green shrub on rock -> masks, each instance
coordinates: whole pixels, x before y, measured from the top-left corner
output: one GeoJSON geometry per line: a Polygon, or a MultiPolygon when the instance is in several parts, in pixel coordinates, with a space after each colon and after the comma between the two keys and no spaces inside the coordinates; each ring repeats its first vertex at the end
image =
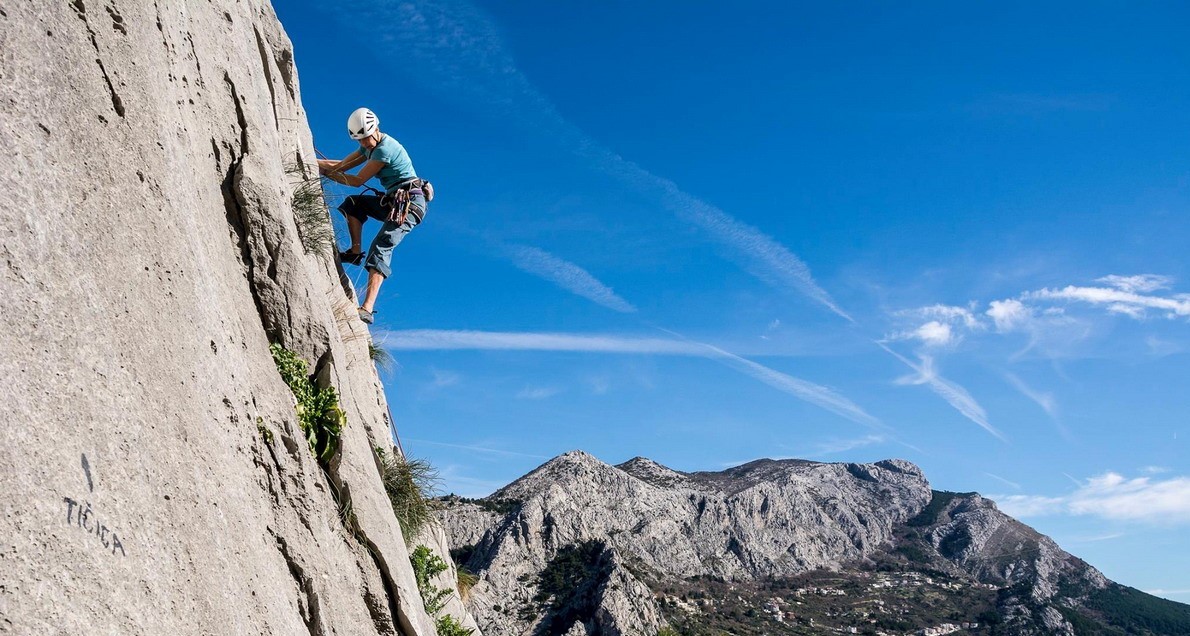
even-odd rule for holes
{"type": "MultiPolygon", "coordinates": [[[[425,545],[419,545],[409,554],[419,592],[423,600],[426,612],[435,617],[444,607],[452,591],[448,589],[438,589],[430,580],[448,569],[446,562],[425,545]]],[[[470,636],[474,630],[465,628],[452,616],[448,614],[437,618],[435,623],[438,636],[470,636]]]]}
{"type": "Polygon", "coordinates": [[[341,433],[346,423],[346,415],[339,405],[337,393],[333,387],[318,388],[311,380],[307,363],[296,354],[275,343],[270,346],[270,350],[283,381],[287,384],[297,400],[295,408],[301,428],[313,453],[324,464],[329,462],[338,448],[341,433]]]}

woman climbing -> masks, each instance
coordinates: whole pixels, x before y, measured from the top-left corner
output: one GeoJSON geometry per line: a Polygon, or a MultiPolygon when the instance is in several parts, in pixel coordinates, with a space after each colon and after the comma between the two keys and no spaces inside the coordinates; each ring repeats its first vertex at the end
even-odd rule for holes
{"type": "Polygon", "coordinates": [[[346,197],[339,209],[346,217],[351,239],[351,248],[339,254],[342,263],[364,266],[369,273],[365,297],[358,310],[361,320],[371,325],[374,319],[375,305],[381,285],[391,273],[392,252],[405,236],[424,219],[427,203],[433,197],[431,184],[418,178],[408,153],[397,140],[379,130],[379,119],[370,109],[360,108],[352,112],[348,120],[348,134],[360,143],[360,148],[341,160],[322,159],[318,162],[320,174],[347,186],[360,187],[375,176],[379,178],[385,194],[359,194],[346,197]],[[369,217],[384,223],[366,255],[361,250],[362,227],[369,217]],[[344,172],[362,164],[362,168],[354,175],[344,172]]]}

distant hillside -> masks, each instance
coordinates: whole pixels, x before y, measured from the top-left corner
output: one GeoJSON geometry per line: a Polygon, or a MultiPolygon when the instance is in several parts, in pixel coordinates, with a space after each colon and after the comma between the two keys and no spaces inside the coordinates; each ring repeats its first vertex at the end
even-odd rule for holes
{"type": "Polygon", "coordinates": [[[1027,634],[1190,634],[1190,607],[1117,585],[1043,535],[1004,514],[979,494],[933,491],[919,468],[900,459],[864,464],[761,460],[720,472],[682,473],[640,457],[614,467],[580,451],[559,456],[483,500],[447,499],[446,515],[454,558],[478,576],[468,604],[485,633],[498,635],[735,634],[919,633],[1027,634]]]}

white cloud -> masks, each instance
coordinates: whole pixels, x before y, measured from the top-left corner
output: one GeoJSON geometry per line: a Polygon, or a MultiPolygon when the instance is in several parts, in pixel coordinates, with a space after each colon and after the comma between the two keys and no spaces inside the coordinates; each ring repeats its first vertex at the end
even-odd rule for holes
{"type": "Polygon", "coordinates": [[[1017,330],[1031,319],[1034,311],[1015,298],[1006,300],[992,301],[986,313],[993,321],[998,332],[1009,332],[1017,330]]]}
{"type": "Polygon", "coordinates": [[[912,320],[918,325],[913,328],[897,332],[885,338],[891,341],[914,340],[928,347],[942,347],[954,344],[962,340],[961,330],[974,332],[983,330],[987,327],[969,308],[949,305],[936,304],[930,306],[898,311],[892,315],[899,320],[912,320]]]}
{"type": "Polygon", "coordinates": [[[1115,472],[1107,472],[1083,482],[1072,494],[1059,497],[1024,495],[993,497],[1006,513],[1019,517],[1040,516],[1061,514],[1093,516],[1116,521],[1128,521],[1161,525],[1177,525],[1190,523],[1190,477],[1174,477],[1157,481],[1150,477],[1127,478],[1115,472]]]}
{"type": "Polygon", "coordinates": [[[1003,434],[990,424],[986,411],[965,388],[940,376],[934,368],[933,357],[922,355],[920,364],[916,364],[897,353],[882,343],[876,344],[915,371],[915,375],[906,376],[898,379],[897,383],[903,385],[925,385],[959,411],[962,415],[1002,441],[1007,441],[1003,434]]]}
{"type": "Polygon", "coordinates": [[[1169,288],[1175,280],[1169,276],[1150,274],[1142,274],[1132,276],[1110,275],[1096,279],[1096,281],[1126,292],[1133,292],[1146,293],[1169,288]]]}
{"type": "Polygon", "coordinates": [[[1094,305],[1105,306],[1111,312],[1124,314],[1136,318],[1144,317],[1148,310],[1157,310],[1169,317],[1190,317],[1190,298],[1183,294],[1178,294],[1168,297],[1148,295],[1113,287],[1083,287],[1071,285],[1060,289],[1043,289],[1023,294],[1025,299],[1048,301],[1060,300],[1080,302],[1094,305]]]}
{"type": "Polygon", "coordinates": [[[882,426],[879,420],[845,397],[830,388],[800,379],[751,361],[709,344],[676,339],[639,338],[599,335],[553,333],[431,330],[408,330],[404,331],[376,331],[385,338],[388,348],[400,350],[489,350],[579,352],[692,356],[714,360],[772,387],[858,423],[873,426],[882,426]]]}
{"type": "Polygon", "coordinates": [[[1064,498],[1058,497],[1049,497],[1030,495],[990,495],[1002,511],[1011,516],[1022,519],[1032,517],[1052,515],[1062,511],[1065,504],[1064,498]]]}
{"type": "Polygon", "coordinates": [[[517,267],[521,270],[544,279],[567,291],[618,312],[627,313],[635,312],[636,308],[618,295],[610,288],[579,266],[535,247],[520,245],[513,245],[506,248],[507,253],[517,267]]]}
{"type": "Polygon", "coordinates": [[[953,341],[955,337],[949,324],[942,323],[937,321],[931,321],[919,327],[913,334],[924,343],[928,345],[939,346],[949,344],[953,341]]]}
{"type": "Polygon", "coordinates": [[[948,324],[959,324],[971,330],[982,329],[984,325],[970,308],[938,304],[898,312],[898,315],[912,316],[923,319],[930,319],[948,324]]]}
{"type": "Polygon", "coordinates": [[[517,67],[495,24],[483,11],[466,2],[439,3],[435,2],[410,3],[380,0],[356,15],[357,20],[379,24],[400,24],[403,28],[387,30],[371,41],[376,48],[401,50],[433,80],[424,87],[467,106],[520,125],[556,142],[669,209],[680,218],[701,228],[708,238],[727,248],[731,258],[752,275],[779,289],[804,294],[847,320],[852,320],[813,278],[807,265],[790,250],[756,228],[738,220],[722,210],[680,189],[674,182],[653,174],[610,150],[564,118],[546,96],[539,91],[517,67]]]}

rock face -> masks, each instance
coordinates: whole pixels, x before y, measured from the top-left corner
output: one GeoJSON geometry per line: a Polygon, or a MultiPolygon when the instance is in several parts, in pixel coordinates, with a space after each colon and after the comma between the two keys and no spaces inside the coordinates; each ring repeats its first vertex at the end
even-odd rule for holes
{"type": "Polygon", "coordinates": [[[291,45],[266,0],[8,2],[0,10],[0,254],[0,377],[5,378],[0,418],[0,633],[235,634],[434,634],[416,588],[406,546],[380,481],[374,448],[391,444],[384,396],[343,274],[328,253],[307,252],[290,206],[295,178],[285,166],[312,165],[314,153],[300,98],[291,45]],[[298,429],[292,393],[279,377],[268,349],[274,341],[307,359],[320,384],[337,388],[348,421],[337,456],[323,470],[298,429]]]}
{"type": "MultiPolygon", "coordinates": [[[[733,598],[745,588],[772,590],[773,582],[832,573],[852,581],[851,590],[871,587],[878,573],[900,572],[916,581],[938,580],[940,592],[956,597],[951,609],[987,604],[970,611],[995,610],[995,634],[1074,634],[1071,619],[1100,594],[1119,589],[1090,566],[1061,550],[1053,541],[998,511],[993,503],[977,495],[933,491],[918,467],[899,459],[867,464],[827,464],[795,460],[761,460],[717,473],[681,473],[640,457],[613,467],[577,450],[552,460],[484,500],[451,500],[445,514],[452,548],[479,578],[468,603],[485,634],[654,634],[685,612],[716,605],[703,593],[717,588],[733,598]],[[697,607],[664,591],[675,582],[702,599],[697,607]]],[[[775,630],[783,624],[770,622],[754,633],[805,633],[775,630]]],[[[687,633],[721,633],[720,626],[687,633]]],[[[758,610],[773,591],[752,606],[758,610]]]]}

